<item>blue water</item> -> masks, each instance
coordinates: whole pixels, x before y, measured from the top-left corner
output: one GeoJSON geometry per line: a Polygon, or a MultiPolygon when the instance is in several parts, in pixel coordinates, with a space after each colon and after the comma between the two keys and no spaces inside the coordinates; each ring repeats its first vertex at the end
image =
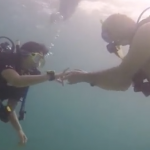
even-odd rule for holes
{"type": "MultiPolygon", "coordinates": [[[[150,150],[150,116],[150,102],[149,98],[145,98],[141,93],[133,93],[132,88],[125,92],[120,92],[106,91],[95,87],[91,88],[88,84],[83,83],[74,85],[66,85],[63,87],[57,83],[53,82],[48,82],[31,87],[27,99],[27,112],[26,119],[21,123],[28,138],[28,142],[24,149],[27,150],[40,150],[44,149],[53,150],[150,150]]],[[[36,1],[22,0],[18,1],[16,0],[6,1],[0,0],[0,35],[8,36],[14,40],[20,39],[22,44],[23,43],[31,40],[44,43],[49,46],[53,42],[54,46],[51,50],[54,54],[47,59],[46,67],[43,70],[53,69],[59,72],[68,67],[73,69],[75,68],[84,69],[88,71],[99,70],[117,65],[121,62],[114,56],[108,53],[105,48],[105,44],[101,39],[100,35],[101,27],[99,21],[99,16],[95,13],[89,15],[80,10],[77,11],[70,19],[55,25],[49,24],[49,15],[43,10],[43,6],[36,3],[36,1]],[[58,29],[61,29],[60,36],[57,40],[53,40],[58,29]],[[23,3],[26,7],[22,7],[23,3]]],[[[5,150],[18,150],[17,143],[18,140],[15,132],[9,124],[5,124],[1,122],[0,141],[0,149],[5,150]]]]}

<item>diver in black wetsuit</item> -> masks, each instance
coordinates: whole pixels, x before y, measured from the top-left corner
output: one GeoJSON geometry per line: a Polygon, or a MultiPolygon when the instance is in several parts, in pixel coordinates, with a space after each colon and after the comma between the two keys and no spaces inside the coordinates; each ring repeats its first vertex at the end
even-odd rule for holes
{"type": "Polygon", "coordinates": [[[57,74],[53,71],[48,71],[44,74],[40,76],[40,70],[39,72],[38,67],[43,66],[45,62],[45,55],[47,55],[49,51],[45,46],[39,43],[33,42],[28,42],[19,47],[19,44],[15,47],[13,43],[9,38],[5,37],[0,37],[1,38],[6,38],[11,41],[12,45],[12,47],[6,42],[0,44],[0,120],[6,123],[10,122],[16,131],[20,139],[20,143],[24,145],[27,141],[27,138],[19,122],[19,120],[22,120],[25,112],[24,109],[25,98],[27,94],[29,86],[30,86],[47,81],[59,80],[60,83],[62,83],[61,80],[63,73],[57,74]],[[15,112],[15,108],[17,104],[17,102],[21,101],[22,97],[23,98],[22,103],[19,119],[18,121],[18,118],[15,112]],[[7,105],[3,105],[3,101],[8,100],[7,105]]]}

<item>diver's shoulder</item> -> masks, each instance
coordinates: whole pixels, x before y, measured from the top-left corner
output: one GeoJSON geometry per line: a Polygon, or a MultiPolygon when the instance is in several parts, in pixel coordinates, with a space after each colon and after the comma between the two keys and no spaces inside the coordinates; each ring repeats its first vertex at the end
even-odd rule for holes
{"type": "Polygon", "coordinates": [[[134,42],[138,42],[140,44],[144,43],[143,44],[146,42],[147,44],[147,42],[150,43],[150,22],[149,22],[147,23],[146,23],[140,27],[139,27],[134,36],[133,39],[134,42]]]}
{"type": "Polygon", "coordinates": [[[148,22],[142,25],[142,26],[138,28],[137,33],[150,33],[150,22],[148,22]]]}

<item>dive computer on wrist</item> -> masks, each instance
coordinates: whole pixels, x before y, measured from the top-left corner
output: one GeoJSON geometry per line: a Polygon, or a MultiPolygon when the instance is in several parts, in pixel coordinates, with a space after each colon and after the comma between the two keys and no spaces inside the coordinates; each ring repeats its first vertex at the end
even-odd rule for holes
{"type": "Polygon", "coordinates": [[[47,73],[49,76],[49,81],[51,81],[55,80],[55,72],[53,71],[47,71],[47,73]]]}

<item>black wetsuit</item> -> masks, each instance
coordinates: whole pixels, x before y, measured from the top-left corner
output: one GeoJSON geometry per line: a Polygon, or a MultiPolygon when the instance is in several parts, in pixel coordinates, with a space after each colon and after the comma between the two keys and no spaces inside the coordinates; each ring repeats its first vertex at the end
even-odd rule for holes
{"type": "Polygon", "coordinates": [[[17,54],[1,53],[0,56],[0,100],[2,101],[8,99],[17,100],[17,101],[24,97],[26,95],[26,91],[27,91],[29,87],[18,87],[10,86],[2,76],[1,74],[3,70],[7,69],[11,69],[15,70],[18,74],[22,75],[29,74],[40,74],[40,72],[36,70],[36,72],[24,73],[23,72],[20,67],[20,63],[19,58],[17,54]]]}

